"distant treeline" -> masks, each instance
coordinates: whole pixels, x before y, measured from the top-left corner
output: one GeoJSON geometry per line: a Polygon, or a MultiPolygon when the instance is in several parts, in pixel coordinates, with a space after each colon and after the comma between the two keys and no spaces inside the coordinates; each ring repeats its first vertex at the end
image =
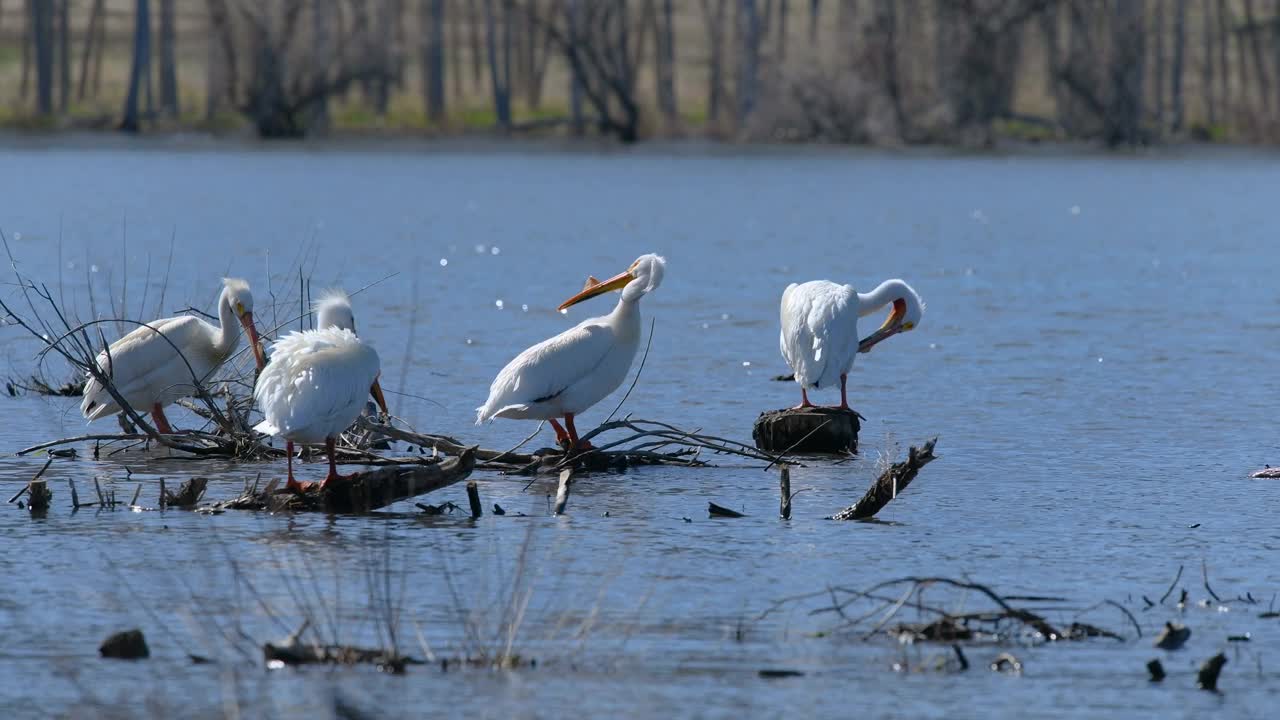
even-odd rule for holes
{"type": "Polygon", "coordinates": [[[695,135],[784,142],[992,144],[998,137],[1095,140],[1115,147],[1186,138],[1276,143],[1280,133],[1280,0],[0,0],[0,89],[14,106],[4,119],[42,126],[111,126],[133,132],[189,126],[226,127],[228,117],[241,117],[263,137],[295,137],[337,130],[376,128],[439,134],[489,127],[506,133],[604,134],[628,142],[648,137],[695,135]]]}

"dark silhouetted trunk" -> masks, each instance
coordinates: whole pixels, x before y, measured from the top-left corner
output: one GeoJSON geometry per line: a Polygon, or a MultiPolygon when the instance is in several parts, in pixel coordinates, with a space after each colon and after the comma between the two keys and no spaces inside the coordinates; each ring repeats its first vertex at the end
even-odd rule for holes
{"type": "MultiPolygon", "coordinates": [[[[571,69],[569,73],[570,93],[570,112],[571,130],[574,135],[581,136],[585,131],[585,124],[583,112],[583,88],[580,75],[571,69]]],[[[568,0],[566,11],[567,34],[571,38],[575,38],[580,31],[581,23],[581,3],[588,0],[568,0]]]]}
{"type": "Polygon", "coordinates": [[[740,26],[738,30],[741,43],[739,50],[738,75],[736,84],[737,106],[737,125],[739,129],[744,127],[756,104],[759,61],[759,51],[761,32],[759,12],[755,0],[741,0],[739,17],[740,26]]]}
{"type": "Polygon", "coordinates": [[[471,0],[467,3],[470,11],[468,21],[470,36],[472,67],[472,90],[479,90],[483,85],[485,62],[485,46],[483,41],[482,24],[486,20],[482,17],[481,3],[477,0],[471,0]]]}
{"type": "Polygon", "coordinates": [[[1218,36],[1214,31],[1214,22],[1213,15],[1207,7],[1203,7],[1201,14],[1201,20],[1203,32],[1203,54],[1201,68],[1201,82],[1202,98],[1205,108],[1207,122],[1212,126],[1217,124],[1217,101],[1219,94],[1215,86],[1216,76],[1214,64],[1215,60],[1215,42],[1218,36]]]}
{"type": "Polygon", "coordinates": [[[789,7],[788,0],[780,0],[778,4],[779,8],[778,13],[778,24],[776,30],[776,43],[775,54],[776,64],[780,67],[785,63],[787,51],[788,33],[789,7]]]}
{"type": "Polygon", "coordinates": [[[511,54],[512,44],[510,0],[484,0],[486,46],[493,97],[496,124],[504,131],[510,132],[512,125],[511,92],[511,54]],[[500,6],[502,13],[500,29],[495,3],[500,6]]]}
{"type": "Polygon", "coordinates": [[[179,113],[179,103],[176,64],[176,35],[175,0],[160,0],[159,54],[160,66],[160,109],[162,114],[169,117],[177,117],[179,113]]]}
{"type": "Polygon", "coordinates": [[[708,121],[714,125],[719,122],[722,110],[723,94],[724,32],[724,24],[727,0],[701,0],[704,23],[707,34],[707,43],[710,55],[709,60],[708,95],[707,105],[708,121]]]}
{"type": "Polygon", "coordinates": [[[135,11],[135,23],[133,35],[133,51],[128,92],[124,108],[120,129],[127,132],[138,132],[140,128],[140,120],[139,105],[150,66],[150,17],[148,0],[136,0],[135,11]]]}
{"type": "MultiPolygon", "coordinates": [[[[311,87],[317,89],[329,86],[329,74],[330,56],[333,51],[332,45],[334,8],[330,0],[313,0],[311,18],[312,22],[311,43],[311,87]]],[[[307,133],[313,135],[322,135],[328,132],[331,122],[328,92],[319,92],[310,104],[307,133]]]]}
{"type": "Polygon", "coordinates": [[[80,75],[76,98],[82,102],[86,97],[91,69],[91,62],[98,39],[99,27],[103,22],[105,0],[94,0],[90,13],[85,35],[80,66],[80,75]]]}
{"type": "Polygon", "coordinates": [[[1165,117],[1166,69],[1165,26],[1165,0],[1154,0],[1151,18],[1151,30],[1154,40],[1154,105],[1153,111],[1159,133],[1163,133],[1166,123],[1165,117]]]}
{"type": "Polygon", "coordinates": [[[433,123],[441,124],[445,117],[445,0],[424,0],[421,10],[423,26],[422,33],[424,40],[423,65],[423,83],[424,101],[428,116],[433,123]]]}
{"type": "Polygon", "coordinates": [[[657,88],[659,107],[666,120],[668,127],[673,127],[677,124],[678,114],[676,89],[675,42],[675,28],[673,0],[663,0],[660,24],[657,34],[658,50],[656,54],[657,88]]]}
{"type": "Polygon", "coordinates": [[[34,4],[36,0],[24,0],[23,8],[24,22],[24,30],[22,40],[21,76],[19,94],[20,99],[25,100],[29,91],[35,33],[35,9],[34,4]]]}
{"type": "Polygon", "coordinates": [[[36,73],[37,103],[37,113],[43,116],[53,115],[53,105],[54,59],[55,53],[54,22],[55,0],[34,0],[33,11],[33,24],[36,73]]]}
{"type": "Polygon", "coordinates": [[[809,5],[809,17],[808,32],[810,47],[811,50],[817,50],[819,39],[819,19],[821,12],[821,0],[810,0],[809,5]]]}
{"type": "Polygon", "coordinates": [[[1141,129],[1145,48],[1145,35],[1143,5],[1139,3],[1117,2],[1112,11],[1112,27],[1111,90],[1106,113],[1106,131],[1104,139],[1108,146],[1128,145],[1133,146],[1142,143],[1141,129]]]}
{"type": "MultiPolygon", "coordinates": [[[[1264,33],[1256,17],[1253,0],[1244,0],[1244,5],[1246,25],[1249,29],[1247,36],[1249,42],[1254,68],[1254,78],[1259,90],[1263,110],[1270,110],[1272,104],[1271,97],[1271,79],[1264,58],[1261,43],[1261,38],[1264,33]]],[[[1280,45],[1280,36],[1276,36],[1273,41],[1280,45]]],[[[1280,22],[1280,18],[1274,18],[1272,23],[1280,22]]]]}
{"type": "Polygon", "coordinates": [[[1185,58],[1186,32],[1186,18],[1187,0],[1175,0],[1175,9],[1172,65],[1170,70],[1172,86],[1171,91],[1172,130],[1176,133],[1182,130],[1185,114],[1185,108],[1183,92],[1183,82],[1185,58]]]}
{"type": "MultiPolygon", "coordinates": [[[[1231,81],[1231,72],[1229,56],[1231,32],[1229,22],[1226,0],[1217,0],[1216,5],[1218,38],[1217,43],[1218,56],[1217,65],[1220,81],[1221,98],[1224,110],[1229,112],[1233,101],[1233,89],[1231,81]]],[[[1224,118],[1224,122],[1230,121],[1224,118]]]]}
{"type": "Polygon", "coordinates": [[[70,40],[70,6],[71,0],[58,0],[58,59],[59,93],[59,111],[64,115],[68,113],[70,100],[72,82],[70,40]]]}

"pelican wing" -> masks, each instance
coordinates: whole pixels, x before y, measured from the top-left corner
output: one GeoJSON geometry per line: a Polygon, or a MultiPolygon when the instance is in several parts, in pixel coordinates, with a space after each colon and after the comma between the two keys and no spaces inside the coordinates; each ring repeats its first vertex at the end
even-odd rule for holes
{"type": "Polygon", "coordinates": [[[857,307],[856,293],[852,287],[825,281],[789,285],[782,295],[780,346],[782,355],[795,373],[796,381],[806,387],[830,384],[849,368],[857,348],[857,307]]]}
{"type": "Polygon", "coordinates": [[[485,404],[477,409],[477,425],[511,410],[526,410],[533,404],[554,399],[593,372],[606,358],[617,342],[617,334],[600,318],[594,318],[526,349],[504,367],[492,383],[488,399],[485,404]]]}
{"type": "MultiPolygon", "coordinates": [[[[161,394],[189,394],[194,388],[192,370],[201,381],[219,364],[213,352],[213,338],[216,331],[208,324],[193,316],[178,316],[154,321],[145,326],[139,326],[112,344],[97,356],[97,364],[112,380],[118,391],[140,412],[150,409],[136,405],[154,403],[161,394]]],[[[90,421],[121,410],[97,380],[89,376],[82,394],[81,413],[90,421]]]]}
{"type": "Polygon", "coordinates": [[[291,333],[275,344],[271,361],[255,383],[254,398],[264,415],[264,421],[254,427],[258,432],[295,438],[305,442],[316,442],[346,429],[359,414],[380,371],[380,363],[376,352],[348,330],[325,329],[291,333]]]}

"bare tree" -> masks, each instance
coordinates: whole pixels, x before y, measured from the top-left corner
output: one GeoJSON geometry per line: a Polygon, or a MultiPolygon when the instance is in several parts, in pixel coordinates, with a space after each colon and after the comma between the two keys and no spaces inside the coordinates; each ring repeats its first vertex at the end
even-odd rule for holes
{"type": "MultiPolygon", "coordinates": [[[[1245,22],[1245,34],[1249,42],[1253,62],[1255,81],[1258,86],[1264,111],[1268,111],[1272,108],[1271,91],[1271,79],[1263,55],[1260,37],[1262,33],[1262,27],[1258,20],[1252,0],[1244,0],[1245,22]]],[[[1280,47],[1280,25],[1272,32],[1277,34],[1274,42],[1280,47]]],[[[1280,23],[1280,17],[1271,20],[1273,24],[1280,23]]]]}
{"type": "Polygon", "coordinates": [[[722,108],[724,83],[723,78],[724,48],[724,24],[727,5],[727,0],[700,0],[709,53],[709,68],[707,110],[709,122],[713,125],[718,124],[722,108]]]}
{"type": "Polygon", "coordinates": [[[77,99],[83,101],[86,97],[91,67],[90,63],[96,44],[101,42],[98,36],[100,27],[104,22],[103,18],[105,11],[105,0],[94,0],[86,28],[80,64],[80,77],[77,92],[77,99]]]}
{"type": "Polygon", "coordinates": [[[678,114],[676,84],[676,57],[675,53],[676,37],[673,0],[663,0],[660,26],[656,35],[657,40],[656,65],[656,81],[659,109],[663,114],[670,129],[678,124],[678,114]]]}
{"type": "Polygon", "coordinates": [[[72,80],[71,69],[70,38],[71,34],[70,6],[71,0],[58,0],[58,35],[57,39],[58,51],[59,111],[65,115],[69,110],[72,80]]]}
{"type": "Polygon", "coordinates": [[[127,132],[138,132],[140,128],[140,119],[139,104],[143,86],[150,71],[150,32],[151,26],[148,0],[136,0],[135,11],[135,21],[133,37],[133,52],[128,93],[125,104],[120,129],[127,132]]]}
{"type": "Polygon", "coordinates": [[[1200,14],[1203,34],[1203,50],[1200,82],[1207,121],[1211,127],[1217,124],[1217,93],[1214,63],[1215,59],[1215,41],[1219,38],[1214,31],[1214,16],[1206,6],[1200,14]]]}
{"type": "Polygon", "coordinates": [[[741,44],[739,52],[738,74],[736,86],[737,104],[737,127],[743,128],[756,104],[759,67],[759,50],[761,39],[761,25],[760,16],[755,0],[740,0],[739,25],[738,31],[741,44]]]}
{"type": "Polygon", "coordinates": [[[429,117],[433,123],[439,124],[443,122],[445,115],[445,34],[446,11],[444,0],[423,0],[420,11],[422,24],[423,50],[422,66],[424,103],[429,117]]]}
{"type": "Polygon", "coordinates": [[[503,131],[510,131],[512,127],[511,86],[511,72],[512,34],[511,30],[512,0],[496,0],[498,6],[495,10],[495,0],[486,0],[484,4],[485,18],[485,37],[496,123],[503,131]],[[498,15],[499,9],[502,15],[500,21],[498,15]]]}
{"type": "Polygon", "coordinates": [[[43,116],[53,115],[53,95],[55,40],[53,32],[54,20],[55,0],[32,0],[31,10],[32,14],[31,31],[34,35],[37,99],[37,113],[43,116]]]}
{"type": "Polygon", "coordinates": [[[1185,109],[1183,94],[1183,90],[1186,35],[1186,20],[1187,0],[1175,0],[1173,61],[1170,70],[1172,82],[1171,94],[1172,114],[1171,130],[1176,133],[1181,131],[1183,125],[1185,109]]]}
{"type": "MultiPolygon", "coordinates": [[[[312,4],[311,61],[312,83],[316,88],[327,84],[329,69],[328,56],[332,51],[334,16],[336,8],[330,0],[313,0],[312,4]]],[[[328,93],[320,93],[311,104],[308,130],[312,134],[323,134],[328,132],[331,123],[328,93]]]]}
{"type": "Polygon", "coordinates": [[[1154,53],[1153,62],[1155,74],[1154,83],[1154,106],[1153,110],[1158,128],[1162,131],[1165,125],[1166,62],[1165,41],[1165,0],[1155,0],[1150,21],[1151,31],[1154,38],[1154,53]]]}
{"type": "Polygon", "coordinates": [[[1117,2],[1113,7],[1112,26],[1111,93],[1106,112],[1104,140],[1108,146],[1135,145],[1144,142],[1141,125],[1144,93],[1143,88],[1145,50],[1145,29],[1142,3],[1117,2]]]}
{"type": "Polygon", "coordinates": [[[580,3],[570,3],[550,18],[540,18],[539,23],[563,54],[582,91],[584,97],[594,110],[600,130],[628,143],[638,141],[641,109],[635,94],[637,61],[641,43],[634,42],[627,0],[586,0],[580,3]]]}
{"type": "Polygon", "coordinates": [[[176,53],[175,0],[160,0],[159,54],[160,58],[160,112],[169,117],[177,117],[179,113],[179,104],[176,65],[176,53]]]}

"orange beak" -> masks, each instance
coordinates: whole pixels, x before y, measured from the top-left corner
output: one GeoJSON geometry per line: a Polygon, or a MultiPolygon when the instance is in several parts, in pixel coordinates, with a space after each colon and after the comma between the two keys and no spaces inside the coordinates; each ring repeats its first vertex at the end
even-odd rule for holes
{"type": "Polygon", "coordinates": [[[384,417],[389,417],[389,411],[379,382],[376,378],[370,389],[370,392],[380,408],[384,417]]]}
{"type": "Polygon", "coordinates": [[[588,285],[579,293],[564,302],[558,309],[563,310],[590,298],[615,290],[620,290],[635,278],[629,269],[605,281],[592,284],[588,280],[588,285]]]}
{"type": "Polygon", "coordinates": [[[875,345],[903,330],[902,321],[906,313],[906,300],[899,299],[894,301],[892,311],[880,328],[869,336],[860,341],[858,352],[863,353],[869,352],[875,345]]]}
{"type": "Polygon", "coordinates": [[[260,374],[264,368],[266,363],[265,356],[261,344],[259,336],[253,321],[252,312],[245,312],[241,317],[241,322],[250,338],[250,340],[255,359],[257,373],[260,374]]]}

